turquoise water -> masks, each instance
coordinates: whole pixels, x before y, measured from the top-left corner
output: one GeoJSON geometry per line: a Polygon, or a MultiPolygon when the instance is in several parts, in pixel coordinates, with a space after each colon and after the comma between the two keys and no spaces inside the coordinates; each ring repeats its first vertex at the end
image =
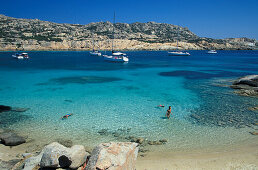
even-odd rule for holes
{"type": "Polygon", "coordinates": [[[216,84],[248,74],[258,74],[258,51],[221,51],[216,55],[209,55],[202,51],[192,51],[192,55],[188,57],[169,57],[165,51],[143,51],[141,52],[127,52],[130,57],[130,62],[126,64],[104,62],[101,57],[90,56],[88,52],[29,52],[31,60],[15,60],[11,58],[12,52],[0,52],[0,104],[14,107],[31,108],[25,112],[16,112],[2,113],[0,128],[13,129],[27,136],[31,139],[38,140],[46,143],[58,139],[70,139],[75,143],[93,146],[101,142],[114,141],[124,141],[127,136],[143,137],[149,140],[167,139],[168,143],[164,146],[156,147],[160,149],[167,149],[200,148],[214,146],[229,145],[255,138],[248,133],[255,127],[244,125],[240,128],[234,125],[218,126],[209,118],[201,122],[197,122],[189,115],[204,112],[208,115],[215,115],[219,118],[226,114],[238,114],[240,109],[243,115],[240,121],[245,121],[251,114],[252,122],[257,121],[257,113],[249,111],[248,107],[258,105],[258,99],[242,97],[233,94],[231,89],[224,87],[216,86],[216,84]],[[171,104],[173,114],[170,120],[164,118],[167,108],[171,104]],[[59,119],[68,112],[74,114],[66,120],[59,119]],[[104,129],[108,131],[107,135],[100,135],[98,132],[104,129]],[[157,108],[161,103],[166,108],[157,108]]]}

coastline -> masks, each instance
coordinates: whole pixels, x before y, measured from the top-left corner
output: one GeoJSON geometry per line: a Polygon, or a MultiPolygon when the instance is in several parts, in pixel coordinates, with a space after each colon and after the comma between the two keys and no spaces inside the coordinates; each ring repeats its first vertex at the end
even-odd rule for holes
{"type": "MultiPolygon", "coordinates": [[[[221,147],[216,147],[197,149],[183,150],[185,149],[174,150],[170,150],[163,152],[156,152],[158,151],[149,152],[142,157],[140,152],[137,157],[136,166],[136,170],[148,170],[165,169],[169,170],[178,169],[258,169],[258,163],[257,161],[258,157],[258,141],[256,137],[251,140],[245,141],[233,145],[229,145],[221,147]]],[[[2,145],[0,145],[0,161],[9,161],[17,159],[22,159],[22,154],[27,153],[39,153],[48,143],[39,145],[38,141],[32,140],[31,141],[14,147],[10,147],[2,145]],[[28,152],[30,150],[33,152],[28,152]]],[[[88,152],[89,150],[85,147],[88,152]]]]}

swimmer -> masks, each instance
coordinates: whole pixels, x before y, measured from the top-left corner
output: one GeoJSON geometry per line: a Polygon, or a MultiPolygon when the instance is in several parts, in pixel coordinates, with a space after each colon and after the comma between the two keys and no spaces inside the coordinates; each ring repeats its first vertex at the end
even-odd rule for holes
{"type": "Polygon", "coordinates": [[[65,119],[71,116],[72,115],[74,114],[70,113],[68,114],[67,114],[61,117],[63,119],[65,119]]]}
{"type": "Polygon", "coordinates": [[[156,107],[166,107],[163,105],[159,105],[156,107]]]}

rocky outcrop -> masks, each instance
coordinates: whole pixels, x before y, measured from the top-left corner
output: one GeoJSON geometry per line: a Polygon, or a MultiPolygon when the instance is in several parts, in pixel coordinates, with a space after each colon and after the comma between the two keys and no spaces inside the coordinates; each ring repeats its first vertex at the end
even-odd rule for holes
{"type": "Polygon", "coordinates": [[[113,25],[115,28],[115,48],[122,50],[168,50],[175,49],[177,45],[175,40],[179,40],[179,48],[184,49],[195,49],[199,50],[204,49],[256,49],[258,45],[257,40],[253,39],[243,38],[217,39],[207,38],[202,38],[191,32],[188,28],[170,24],[153,22],[141,23],[138,22],[130,24],[124,23],[119,23],[113,24],[109,22],[103,22],[91,23],[87,25],[71,24],[61,24],[37,20],[39,19],[18,19],[1,15],[0,16],[0,50],[88,50],[92,49],[92,35],[94,36],[97,43],[95,46],[101,47],[102,50],[111,49],[111,44],[109,40],[112,38],[113,25]]]}
{"type": "Polygon", "coordinates": [[[0,114],[1,112],[10,111],[12,108],[10,106],[0,105],[0,114]]]}
{"type": "Polygon", "coordinates": [[[135,165],[137,157],[138,151],[138,144],[129,142],[121,142],[113,143],[115,142],[112,142],[108,143],[103,143],[96,147],[93,151],[89,160],[86,170],[95,170],[99,169],[114,170],[118,170],[122,169],[127,170],[131,170],[135,169],[135,165]]]}
{"type": "Polygon", "coordinates": [[[87,157],[89,154],[87,153],[82,145],[75,145],[70,148],[67,148],[60,144],[56,142],[55,142],[46,146],[43,150],[42,159],[41,157],[40,163],[40,167],[45,168],[69,168],[67,167],[74,169],[79,167],[85,162],[87,157]]]}
{"type": "Polygon", "coordinates": [[[2,143],[7,146],[16,146],[26,142],[26,140],[22,137],[12,132],[5,132],[0,134],[1,143],[2,143]]]}
{"type": "Polygon", "coordinates": [[[249,76],[242,77],[234,81],[232,85],[230,87],[234,89],[236,89],[239,91],[235,91],[235,93],[243,96],[258,96],[258,75],[247,75],[249,76]]]}

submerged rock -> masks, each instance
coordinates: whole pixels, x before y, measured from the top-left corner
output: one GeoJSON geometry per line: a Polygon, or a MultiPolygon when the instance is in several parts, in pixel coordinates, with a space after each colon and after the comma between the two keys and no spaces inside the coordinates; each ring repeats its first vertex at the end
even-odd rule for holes
{"type": "Polygon", "coordinates": [[[258,135],[258,132],[250,132],[250,134],[254,135],[258,135]]]}
{"type": "Polygon", "coordinates": [[[0,105],[0,114],[1,112],[10,111],[12,108],[10,106],[0,105]]]}
{"type": "Polygon", "coordinates": [[[148,144],[151,145],[162,145],[163,143],[159,141],[149,141],[148,144]]]}
{"type": "Polygon", "coordinates": [[[103,143],[96,147],[94,149],[90,158],[87,167],[86,165],[86,170],[103,169],[117,170],[124,169],[132,170],[135,169],[135,165],[138,153],[138,144],[129,142],[111,142],[109,143],[103,143]]]}
{"type": "Polygon", "coordinates": [[[258,106],[254,106],[256,107],[251,107],[247,109],[253,111],[258,111],[258,106]]]}
{"type": "Polygon", "coordinates": [[[248,76],[242,77],[234,81],[230,87],[234,89],[238,89],[239,91],[234,92],[239,95],[246,96],[258,96],[258,75],[246,75],[248,76]]]}
{"type": "Polygon", "coordinates": [[[1,134],[0,133],[0,138],[2,143],[7,146],[16,146],[26,142],[26,141],[23,137],[19,136],[16,134],[12,132],[5,132],[1,134]]]}
{"type": "Polygon", "coordinates": [[[12,111],[19,112],[24,112],[30,109],[28,108],[13,108],[12,111]]]}

